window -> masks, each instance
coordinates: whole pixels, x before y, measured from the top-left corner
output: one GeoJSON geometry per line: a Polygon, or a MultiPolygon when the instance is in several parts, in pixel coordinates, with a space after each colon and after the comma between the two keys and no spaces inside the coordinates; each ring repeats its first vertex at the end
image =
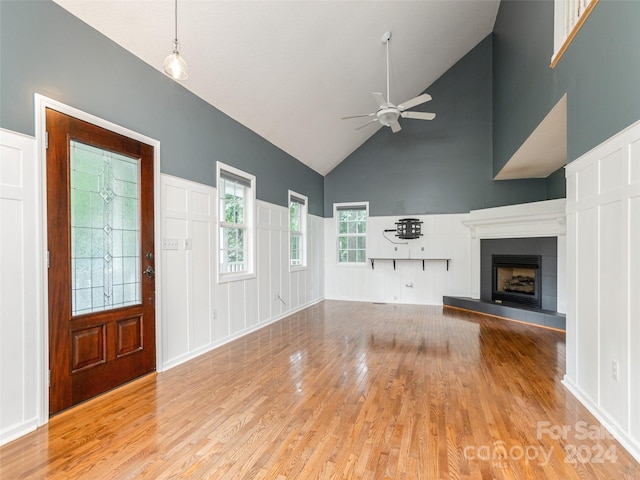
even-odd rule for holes
{"type": "Polygon", "coordinates": [[[581,27],[599,0],[554,0],[554,50],[551,63],[551,68],[554,68],[581,27]]]}
{"type": "Polygon", "coordinates": [[[337,220],[338,263],[362,263],[366,262],[366,231],[368,203],[359,203],[357,204],[335,204],[335,209],[334,216],[337,220]]]}
{"type": "Polygon", "coordinates": [[[289,191],[289,221],[290,241],[289,246],[290,266],[294,269],[297,267],[306,267],[307,250],[306,246],[307,240],[306,230],[307,222],[307,206],[308,200],[305,196],[289,191]]]}
{"type": "Polygon", "coordinates": [[[219,244],[219,258],[218,281],[230,281],[254,276],[254,227],[255,177],[244,172],[218,162],[217,167],[219,244]]]}

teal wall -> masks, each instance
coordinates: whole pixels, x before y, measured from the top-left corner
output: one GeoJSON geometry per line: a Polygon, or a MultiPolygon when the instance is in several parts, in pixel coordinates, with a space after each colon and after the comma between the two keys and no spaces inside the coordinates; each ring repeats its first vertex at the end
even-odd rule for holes
{"type": "Polygon", "coordinates": [[[497,173],[566,91],[567,95],[567,160],[571,162],[640,118],[640,0],[600,0],[554,69],[549,67],[553,49],[553,0],[528,1],[516,0],[502,0],[494,29],[494,151],[493,172],[497,173]]]}
{"type": "Polygon", "coordinates": [[[492,37],[488,36],[425,91],[433,96],[432,101],[416,109],[436,112],[437,118],[431,122],[401,119],[402,130],[395,135],[385,126],[325,177],[325,216],[331,216],[333,202],[369,201],[371,215],[389,215],[463,213],[478,209],[547,199],[547,185],[544,179],[501,181],[492,181],[493,143],[493,52],[492,37]]]}
{"type": "Polygon", "coordinates": [[[0,127],[30,135],[34,135],[34,93],[38,93],[161,141],[161,172],[215,186],[216,161],[222,161],[257,176],[257,198],[279,205],[288,205],[288,188],[308,196],[310,214],[323,215],[323,177],[292,157],[213,107],[128,52],[51,1],[0,1],[0,127]]]}

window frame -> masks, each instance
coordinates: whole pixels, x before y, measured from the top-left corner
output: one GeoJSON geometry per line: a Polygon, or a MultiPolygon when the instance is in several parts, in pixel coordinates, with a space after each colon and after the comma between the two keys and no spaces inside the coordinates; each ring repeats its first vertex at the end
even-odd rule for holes
{"type": "Polygon", "coordinates": [[[368,258],[367,255],[369,211],[369,204],[368,200],[363,202],[352,202],[334,203],[333,208],[333,213],[335,225],[336,244],[336,250],[335,261],[337,265],[347,267],[366,267],[368,258]],[[340,234],[339,210],[365,210],[365,232],[362,234],[340,234]],[[351,262],[347,261],[346,262],[340,261],[340,237],[359,237],[365,239],[365,255],[362,261],[351,262]]]}
{"type": "Polygon", "coordinates": [[[255,237],[256,233],[255,224],[256,192],[256,185],[255,176],[231,166],[218,161],[216,165],[216,186],[217,190],[216,203],[217,233],[216,237],[217,255],[217,282],[222,283],[256,278],[256,242],[255,237]],[[245,269],[237,272],[222,272],[222,236],[225,228],[242,228],[244,232],[243,237],[245,256],[245,269]],[[224,179],[225,176],[238,179],[238,183],[243,181],[247,183],[244,190],[243,223],[233,223],[224,221],[221,210],[222,206],[221,189],[230,178],[224,179]]]}
{"type": "Polygon", "coordinates": [[[308,197],[291,190],[288,190],[289,231],[289,270],[294,271],[305,270],[308,265],[308,251],[307,247],[308,243],[307,225],[308,209],[308,197]],[[291,204],[293,203],[293,199],[300,200],[295,202],[301,205],[300,212],[300,231],[292,231],[291,226],[291,204]],[[292,240],[294,233],[300,235],[300,245],[301,253],[300,264],[292,264],[293,259],[291,254],[292,240]]]}

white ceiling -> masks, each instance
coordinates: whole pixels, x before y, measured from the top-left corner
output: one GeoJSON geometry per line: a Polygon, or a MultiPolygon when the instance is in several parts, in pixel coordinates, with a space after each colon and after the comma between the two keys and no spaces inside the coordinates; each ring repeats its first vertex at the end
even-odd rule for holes
{"type": "MultiPolygon", "coordinates": [[[[190,76],[182,85],[215,107],[321,174],[326,174],[382,127],[377,124],[355,131],[367,119],[339,120],[341,116],[374,112],[377,107],[371,95],[373,91],[386,93],[385,48],[380,39],[386,30],[393,31],[390,44],[391,66],[391,102],[398,104],[421,93],[492,31],[500,0],[352,1],[256,0],[252,1],[178,0],[178,36],[181,54],[188,63],[190,76]]],[[[64,8],[155,68],[161,71],[164,58],[171,52],[174,35],[174,3],[170,0],[53,0],[64,8]]],[[[413,110],[431,111],[427,103],[413,110]]]]}
{"type": "Polygon", "coordinates": [[[496,180],[501,180],[535,178],[545,178],[565,165],[567,158],[567,98],[566,93],[545,117],[494,178],[496,180]]]}

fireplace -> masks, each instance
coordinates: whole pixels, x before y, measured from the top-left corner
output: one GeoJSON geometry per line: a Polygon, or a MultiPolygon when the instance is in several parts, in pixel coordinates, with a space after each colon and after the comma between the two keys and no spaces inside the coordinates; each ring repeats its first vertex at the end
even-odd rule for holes
{"type": "Polygon", "coordinates": [[[537,308],[541,308],[541,255],[494,255],[492,257],[492,301],[497,303],[514,304],[537,308]]]}

